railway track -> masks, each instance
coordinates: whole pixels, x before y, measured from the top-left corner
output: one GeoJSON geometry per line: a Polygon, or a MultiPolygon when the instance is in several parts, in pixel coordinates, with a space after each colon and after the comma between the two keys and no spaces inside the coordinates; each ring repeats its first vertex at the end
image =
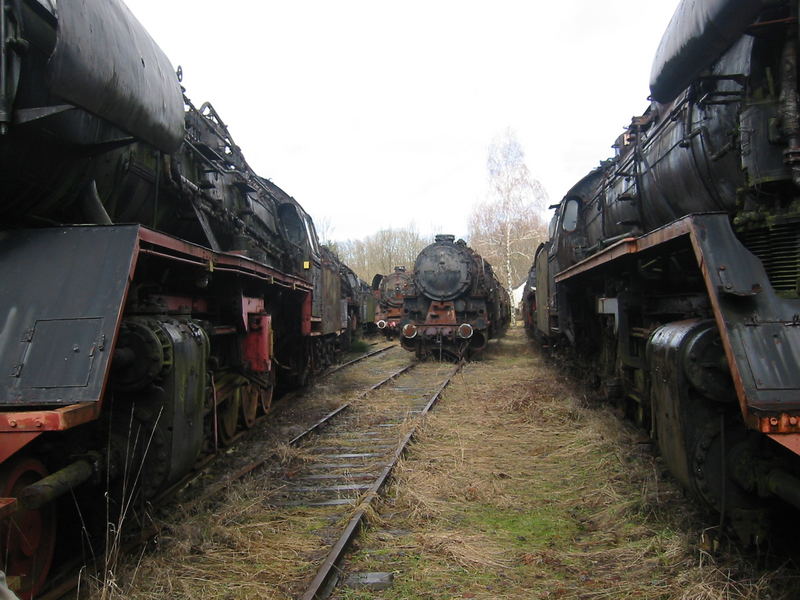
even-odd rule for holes
{"type": "MultiPolygon", "coordinates": [[[[289,446],[296,446],[327,425],[340,415],[350,410],[357,401],[371,392],[380,388],[414,367],[416,363],[411,363],[404,357],[398,353],[399,360],[376,364],[371,370],[367,371],[367,378],[379,378],[362,391],[356,394],[353,400],[338,404],[335,408],[318,419],[306,424],[302,432],[287,440],[276,440],[273,432],[255,432],[248,437],[247,443],[238,445],[235,452],[246,459],[232,469],[230,459],[220,468],[229,474],[216,478],[216,481],[203,481],[202,477],[195,477],[189,482],[184,483],[175,494],[176,500],[193,503],[200,502],[216,494],[230,485],[274,460],[276,456],[274,449],[276,441],[281,442],[285,441],[289,446]],[[256,456],[255,460],[247,460],[247,456],[256,456]],[[398,361],[402,366],[397,366],[398,361]]],[[[381,353],[382,349],[341,365],[348,366],[381,353]]],[[[398,347],[394,345],[385,350],[398,347]]]]}
{"type": "MultiPolygon", "coordinates": [[[[229,542],[232,529],[248,540],[235,550],[226,546],[221,555],[193,553],[182,557],[156,557],[152,566],[144,565],[138,581],[169,571],[182,580],[170,582],[188,598],[214,594],[212,585],[226,586],[224,573],[238,573],[234,583],[249,590],[245,597],[298,598],[322,598],[336,585],[338,564],[409,441],[421,417],[430,410],[461,365],[430,363],[392,364],[393,353],[386,354],[386,361],[367,361],[359,371],[347,373],[364,377],[371,371],[373,383],[350,395],[350,399],[285,442],[297,452],[291,460],[260,460],[230,467],[227,477],[202,486],[203,492],[180,504],[182,514],[206,514],[186,525],[177,517],[161,529],[165,548],[185,545],[177,536],[184,532],[216,527],[229,542]],[[266,560],[278,566],[270,577],[264,574],[264,551],[251,547],[253,542],[269,549],[266,560]],[[205,587],[196,590],[186,587],[201,579],[205,587]],[[232,564],[228,556],[240,556],[242,563],[232,564]],[[181,569],[194,568],[194,574],[184,574],[181,569]],[[213,567],[206,561],[224,561],[213,567]],[[384,372],[380,378],[374,377],[380,369],[384,372]],[[251,477],[239,483],[247,472],[251,477]],[[175,526],[174,534],[167,529],[175,526]]],[[[146,588],[139,591],[147,597],[160,597],[158,592],[151,596],[146,588]]]]}
{"type": "MultiPolygon", "coordinates": [[[[398,344],[390,344],[385,346],[384,346],[366,353],[361,356],[351,359],[345,362],[330,368],[326,372],[321,375],[321,378],[325,378],[341,370],[361,362],[364,360],[392,349],[398,347],[398,344]]],[[[370,345],[381,343],[380,342],[376,342],[370,345]]]]}
{"type": "MultiPolygon", "coordinates": [[[[397,368],[355,395],[352,400],[334,409],[287,442],[302,453],[303,459],[281,466],[279,475],[263,479],[272,488],[266,492],[270,520],[290,523],[302,514],[300,529],[281,530],[282,540],[274,540],[273,544],[286,548],[315,546],[314,556],[302,558],[315,568],[306,571],[305,576],[293,586],[290,597],[308,600],[325,597],[336,585],[338,578],[337,566],[363,523],[372,502],[377,496],[413,436],[420,419],[430,410],[462,365],[414,362],[397,368]],[[321,524],[312,530],[306,529],[309,522],[321,524]]],[[[269,459],[246,464],[215,484],[204,486],[203,492],[192,501],[200,503],[228,488],[250,472],[260,482],[260,469],[269,459]]],[[[273,589],[264,589],[264,596],[271,596],[273,589]]],[[[275,584],[267,583],[264,588],[270,588],[275,584]]]]}
{"type": "MultiPolygon", "coordinates": [[[[206,456],[196,467],[194,471],[160,495],[152,502],[153,506],[163,506],[175,503],[197,504],[267,464],[275,458],[274,446],[283,442],[295,444],[310,435],[339,412],[348,409],[347,402],[319,419],[313,418],[316,411],[307,409],[295,410],[296,405],[304,404],[302,394],[292,392],[279,399],[267,414],[259,417],[251,428],[238,433],[222,451],[206,456]],[[282,439],[279,431],[281,422],[290,424],[296,428],[302,428],[303,432],[290,439],[282,439]],[[305,413],[306,420],[298,420],[297,412],[305,413]],[[257,460],[247,460],[252,456],[258,456],[257,460]]],[[[368,352],[329,369],[317,377],[316,387],[335,379],[334,375],[357,364],[362,366],[362,376],[357,378],[355,385],[359,385],[359,380],[369,381],[368,387],[356,397],[361,397],[409,369],[409,360],[405,352],[390,352],[400,347],[396,344],[390,344],[368,352]]],[[[85,560],[78,558],[66,562],[53,579],[53,584],[36,598],[40,600],[59,600],[67,598],[80,584],[81,575],[73,574],[85,569],[85,560]]],[[[124,544],[123,552],[132,552],[145,541],[158,533],[158,528],[152,526],[142,531],[135,539],[124,544]]],[[[308,403],[314,406],[313,398],[308,403]]]]}
{"type": "Polygon", "coordinates": [[[357,405],[346,415],[326,429],[310,447],[314,457],[284,490],[287,505],[307,508],[318,507],[342,506],[352,513],[344,528],[333,543],[310,583],[299,597],[303,600],[312,600],[327,597],[338,581],[338,564],[363,523],[369,508],[413,437],[420,420],[434,405],[455,374],[461,369],[463,361],[453,366],[444,367],[439,363],[418,364],[413,380],[407,377],[392,382],[383,397],[357,405]]]}

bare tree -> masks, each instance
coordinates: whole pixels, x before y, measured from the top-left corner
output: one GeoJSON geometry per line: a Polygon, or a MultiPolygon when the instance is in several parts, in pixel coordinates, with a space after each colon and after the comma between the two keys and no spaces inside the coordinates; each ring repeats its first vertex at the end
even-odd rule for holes
{"type": "Polygon", "coordinates": [[[419,251],[429,243],[427,239],[420,235],[413,223],[404,228],[381,230],[360,240],[346,240],[335,244],[340,258],[364,280],[370,281],[376,273],[387,274],[392,272],[395,266],[406,266],[410,269],[414,262],[419,251]]]}
{"type": "Polygon", "coordinates": [[[489,148],[487,161],[489,188],[487,199],[475,205],[469,221],[469,240],[472,247],[493,265],[499,277],[505,284],[509,292],[527,276],[537,245],[546,238],[547,230],[545,215],[547,195],[540,182],[532,177],[525,161],[524,152],[512,129],[508,129],[493,141],[489,148]]]}
{"type": "Polygon", "coordinates": [[[321,244],[328,245],[331,243],[331,238],[335,230],[332,220],[329,216],[324,216],[315,220],[315,227],[321,244]]]}

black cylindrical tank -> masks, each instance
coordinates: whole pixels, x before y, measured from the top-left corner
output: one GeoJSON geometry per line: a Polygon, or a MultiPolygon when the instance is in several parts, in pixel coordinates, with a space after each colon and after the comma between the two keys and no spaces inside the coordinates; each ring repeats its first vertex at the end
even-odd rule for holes
{"type": "Polygon", "coordinates": [[[396,308],[402,306],[404,296],[408,289],[411,279],[410,275],[406,271],[405,267],[395,267],[394,272],[384,277],[380,284],[381,301],[387,305],[396,308]]]}
{"type": "Polygon", "coordinates": [[[431,300],[444,301],[455,299],[469,289],[472,282],[472,270],[473,262],[466,246],[461,243],[455,243],[453,235],[436,235],[435,242],[421,251],[415,263],[414,276],[419,291],[431,300]]]}

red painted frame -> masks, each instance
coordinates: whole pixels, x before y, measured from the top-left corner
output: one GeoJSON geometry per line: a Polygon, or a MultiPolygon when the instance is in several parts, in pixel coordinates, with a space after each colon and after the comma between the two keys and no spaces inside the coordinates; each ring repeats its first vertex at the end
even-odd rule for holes
{"type": "MultiPolygon", "coordinates": [[[[311,293],[314,287],[310,283],[296,276],[279,271],[240,255],[219,252],[143,227],[139,227],[138,239],[131,257],[127,284],[124,297],[126,301],[140,255],[153,256],[167,260],[191,264],[211,272],[216,271],[232,272],[241,276],[259,280],[303,293],[301,315],[301,335],[310,335],[311,293]]],[[[91,401],[50,409],[23,409],[0,413],[0,433],[8,435],[0,435],[0,462],[4,461],[44,432],[53,431],[62,431],[96,420],[101,413],[103,400],[108,384],[110,368],[105,373],[100,397],[91,401]]],[[[117,325],[111,347],[116,345],[119,329],[126,302],[122,302],[117,313],[117,325]]],[[[259,346],[263,347],[264,339],[259,339],[259,346]]],[[[272,343],[267,332],[267,344],[272,343]]],[[[261,359],[266,358],[260,350],[261,359]]]]}

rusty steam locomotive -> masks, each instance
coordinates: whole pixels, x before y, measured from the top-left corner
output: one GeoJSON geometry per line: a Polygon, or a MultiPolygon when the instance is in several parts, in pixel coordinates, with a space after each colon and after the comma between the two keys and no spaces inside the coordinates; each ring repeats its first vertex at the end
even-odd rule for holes
{"type": "Polygon", "coordinates": [[[226,441],[268,407],[275,385],[302,385],[313,372],[329,363],[357,326],[362,282],[319,243],[310,217],[291,196],[253,172],[210,103],[197,108],[188,101],[168,60],[121,0],[68,0],[55,3],[48,0],[0,0],[0,374],[0,565],[24,599],[36,595],[47,575],[60,534],[79,520],[68,512],[95,502],[110,486],[111,498],[125,476],[142,464],[141,495],[150,499],[185,474],[201,454],[226,441]]]}
{"type": "Polygon", "coordinates": [[[503,335],[510,322],[510,300],[507,292],[497,279],[490,264],[461,240],[456,241],[453,235],[436,235],[434,243],[423,249],[415,260],[413,281],[403,299],[403,318],[400,324],[402,346],[422,358],[433,356],[440,359],[453,360],[479,353],[486,347],[489,339],[503,335]]]}
{"type": "Polygon", "coordinates": [[[376,274],[373,280],[372,287],[376,294],[377,304],[374,318],[377,329],[388,339],[392,339],[398,335],[402,318],[402,313],[404,298],[407,293],[412,282],[412,276],[406,272],[405,266],[394,267],[394,272],[387,275],[376,274]]]}
{"type": "Polygon", "coordinates": [[[616,155],[574,185],[563,198],[552,221],[549,241],[540,248],[535,259],[535,296],[527,301],[534,317],[528,324],[533,334],[557,346],[568,346],[581,367],[593,371],[607,396],[621,402],[651,434],[677,480],[720,513],[746,541],[763,539],[768,505],[800,507],[800,158],[800,109],[798,89],[798,7],[797,2],[749,0],[685,0],[679,4],[659,47],[651,73],[651,104],[615,142],[616,155]]]}

